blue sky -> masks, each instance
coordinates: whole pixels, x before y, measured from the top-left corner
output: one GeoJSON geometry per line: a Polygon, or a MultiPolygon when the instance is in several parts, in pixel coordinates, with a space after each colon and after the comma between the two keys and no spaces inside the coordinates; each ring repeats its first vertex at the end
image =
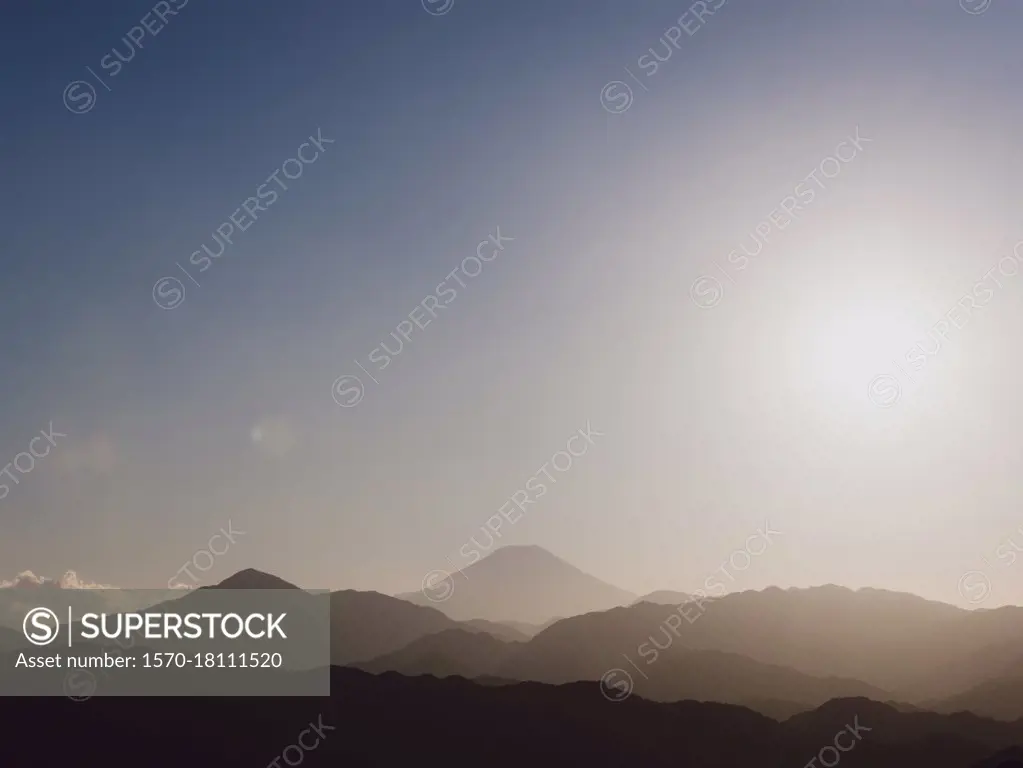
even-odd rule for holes
{"type": "MultiPolygon", "coordinates": [[[[587,420],[606,434],[558,488],[506,532],[506,543],[537,543],[603,578],[635,591],[694,587],[767,516],[790,535],[784,550],[751,568],[743,588],[827,583],[888,586],[955,601],[958,575],[1017,526],[1019,490],[1005,461],[1018,408],[1005,374],[1019,290],[972,324],[932,366],[933,379],[897,413],[846,401],[846,391],[800,393],[804,367],[830,365],[801,331],[874,301],[923,330],[1023,232],[1019,214],[1018,9],[1003,1],[973,16],[952,0],[839,3],[727,1],[648,76],[637,62],[687,10],[687,2],[467,2],[435,17],[417,0],[228,5],[190,0],[111,77],[101,63],[155,4],[112,0],[95,9],[42,0],[6,9],[3,35],[3,279],[0,309],[8,336],[0,367],[0,447],[9,462],[48,424],[68,435],[0,500],[0,579],[25,571],[134,587],[161,587],[229,520],[246,535],[204,577],[214,581],[246,566],[260,567],[311,588],[416,589],[424,572],[443,564],[587,420]],[[773,205],[858,126],[874,140],[793,233],[711,313],[694,306],[688,291],[714,255],[734,248],[773,205]],[[514,240],[371,382],[357,407],[339,408],[331,384],[362,361],[496,229],[514,240]],[[193,285],[179,271],[192,253],[317,131],[333,141],[193,285]],[[170,311],[155,305],[152,286],[166,275],[182,279],[186,301],[170,311]],[[615,79],[631,85],[634,101],[622,115],[601,107],[601,89],[615,79]],[[75,114],[61,97],[75,79],[97,88],[92,109],[75,114]]],[[[861,396],[875,369],[847,372],[861,396]]],[[[1006,585],[997,600],[1023,599],[1006,585]]]]}

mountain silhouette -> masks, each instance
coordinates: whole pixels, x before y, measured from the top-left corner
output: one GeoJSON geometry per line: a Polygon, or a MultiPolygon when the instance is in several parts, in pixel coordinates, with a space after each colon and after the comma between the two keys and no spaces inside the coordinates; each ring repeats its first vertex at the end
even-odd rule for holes
{"type": "Polygon", "coordinates": [[[461,629],[451,629],[419,638],[400,650],[354,666],[367,672],[379,673],[392,671],[411,676],[426,674],[437,677],[458,676],[469,678],[493,675],[511,655],[515,649],[514,645],[484,633],[471,633],[461,629]]]}
{"type": "Polygon", "coordinates": [[[943,700],[928,703],[927,708],[936,712],[949,713],[968,711],[979,715],[996,719],[1012,721],[1023,718],[1023,675],[1004,678],[997,678],[987,681],[959,694],[943,700]]]}
{"type": "MultiPolygon", "coordinates": [[[[344,590],[308,599],[329,599],[332,663],[387,677],[392,673],[469,681],[486,688],[519,688],[521,684],[596,684],[608,670],[626,671],[633,696],[652,702],[696,701],[741,706],[796,728],[806,713],[830,712],[834,701],[855,701],[880,719],[911,714],[940,719],[898,719],[899,728],[935,722],[933,734],[924,727],[920,739],[972,739],[999,720],[1023,724],[1023,655],[1018,646],[1023,610],[1012,607],[988,611],[968,611],[905,594],[872,589],[851,590],[830,585],[805,589],[769,589],[725,595],[705,603],[660,604],[646,600],[539,623],[475,618],[459,622],[437,609],[379,593],[344,590]]],[[[189,591],[147,610],[193,610],[214,590],[300,589],[274,575],[247,568],[210,587],[189,591]]],[[[486,587],[488,574],[505,573],[534,560],[573,581],[607,586],[538,548],[505,548],[477,565],[504,555],[478,574],[486,587]]],[[[0,652],[27,647],[22,632],[0,626],[0,652]]],[[[669,600],[686,593],[659,592],[646,596],[669,600]]]]}
{"type": "Polygon", "coordinates": [[[488,627],[505,636],[513,630],[507,627],[492,625],[488,622],[464,623],[456,622],[436,609],[412,604],[407,601],[375,592],[344,590],[330,593],[331,629],[331,662],[340,665],[367,661],[399,650],[420,638],[449,630],[461,630],[469,634],[483,633],[489,636],[488,627]]]}
{"type": "Polygon", "coordinates": [[[215,585],[202,587],[199,589],[299,589],[299,587],[276,576],[254,569],[249,568],[238,572],[215,585]]]}
{"type": "Polygon", "coordinates": [[[402,599],[420,605],[436,607],[455,620],[485,619],[496,621],[515,621],[541,625],[554,617],[569,616],[631,603],[637,596],[587,574],[539,546],[503,546],[462,571],[449,576],[443,584],[452,591],[445,599],[434,602],[421,591],[396,595],[402,599]]]}
{"type": "Polygon", "coordinates": [[[902,593],[870,589],[854,590],[833,586],[800,589],[769,589],[729,594],[703,604],[691,603],[679,608],[644,603],[566,618],[538,634],[527,646],[539,658],[568,655],[566,649],[575,648],[575,665],[582,665],[586,657],[596,657],[604,664],[627,653],[640,668],[656,656],[656,665],[683,649],[724,651],[815,676],[856,679],[889,693],[894,700],[916,704],[953,696],[1001,674],[1020,654],[1018,638],[1023,636],[1023,609],[1013,608],[990,611],[969,611],[902,593]]]}
{"type": "Polygon", "coordinates": [[[975,764],[972,768],[1023,768],[1023,747],[1012,747],[1006,750],[1002,750],[979,763],[975,764]]]}
{"type": "Polygon", "coordinates": [[[661,605],[678,605],[690,602],[693,598],[691,594],[669,590],[659,590],[640,597],[632,602],[635,604],[645,602],[661,605]]]}
{"type": "MultiPolygon", "coordinates": [[[[763,664],[741,656],[713,651],[689,651],[672,657],[649,668],[648,679],[638,670],[629,670],[632,680],[629,688],[645,698],[658,701],[699,700],[738,704],[780,719],[817,706],[833,698],[859,696],[882,700],[889,696],[886,692],[857,681],[834,678],[817,678],[781,667],[763,664]]],[[[582,648],[573,640],[562,646],[545,645],[542,654],[531,653],[530,642],[510,644],[488,636],[473,635],[461,630],[451,630],[420,638],[402,649],[357,666],[361,669],[376,673],[392,671],[407,675],[459,676],[467,678],[488,677],[497,679],[559,683],[587,680],[596,681],[616,663],[621,663],[621,653],[592,655],[592,644],[582,648]]]]}
{"type": "MultiPolygon", "coordinates": [[[[506,622],[494,622],[481,619],[472,619],[462,623],[500,639],[512,642],[524,642],[533,637],[540,628],[528,633],[519,628],[512,623],[506,622]]],[[[522,625],[528,628],[532,625],[522,625]]]]}
{"type": "Polygon", "coordinates": [[[351,668],[332,668],[330,698],[154,698],[132,699],[97,697],[83,703],[62,698],[0,699],[0,714],[11,737],[5,744],[5,765],[95,765],[104,768],[136,768],[142,754],[147,768],[177,768],[188,765],[240,768],[269,764],[305,732],[305,744],[315,744],[315,750],[287,752],[291,764],[377,768],[409,764],[484,765],[490,768],[552,767],[562,765],[570,754],[573,764],[596,768],[639,765],[645,768],[792,768],[806,765],[841,732],[857,729],[858,739],[848,735],[842,743],[854,745],[841,756],[843,764],[873,768],[1000,768],[1006,760],[1019,759],[1023,723],[1004,723],[971,716],[902,713],[891,707],[862,699],[841,699],[781,722],[739,706],[688,701],[658,704],[634,695],[622,701],[608,701],[598,683],[482,685],[460,678],[408,677],[393,673],[374,675],[351,668]]]}
{"type": "Polygon", "coordinates": [[[531,638],[557,621],[564,617],[554,617],[540,624],[504,620],[496,623],[512,628],[527,638],[531,638]]]}

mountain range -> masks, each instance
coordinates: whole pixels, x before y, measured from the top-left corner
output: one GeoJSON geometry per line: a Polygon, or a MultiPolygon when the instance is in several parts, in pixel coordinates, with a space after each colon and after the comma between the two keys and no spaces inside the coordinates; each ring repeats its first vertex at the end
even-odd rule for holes
{"type": "MultiPolygon", "coordinates": [[[[620,594],[610,592],[603,608],[552,622],[524,643],[509,646],[451,631],[400,650],[388,647],[363,667],[377,671],[399,670],[409,674],[456,674],[470,678],[481,675],[552,683],[599,679],[604,670],[620,667],[630,671],[638,693],[657,700],[706,696],[707,689],[734,692],[728,700],[744,703],[772,700],[766,711],[777,713],[818,704],[821,696],[865,696],[947,712],[964,709],[1007,720],[1023,716],[1023,609],[1016,607],[970,611],[903,593],[828,585],[801,589],[774,588],[732,594],[698,603],[685,592],[657,592],[619,606],[620,594]],[[725,687],[722,679],[739,664],[747,672],[725,687]],[[771,680],[770,696],[761,690],[771,680]]],[[[518,573],[554,556],[539,549],[508,547],[469,568],[477,599],[489,599],[491,616],[500,617],[504,593],[483,590],[499,576],[515,580],[518,573]]],[[[546,564],[543,573],[568,573],[568,582],[548,590],[561,595],[574,588],[587,593],[579,601],[592,603],[598,597],[586,591],[593,582],[577,579],[575,569],[546,564]]]]}
{"type": "MultiPolygon", "coordinates": [[[[969,611],[902,593],[833,586],[741,592],[700,602],[687,593],[662,591],[638,598],[581,572],[538,547],[501,548],[465,571],[474,590],[450,616],[459,586],[449,600],[435,605],[425,596],[346,590],[329,593],[332,679],[343,699],[324,703],[343,716],[355,735],[339,752],[354,765],[389,765],[414,753],[406,742],[436,727],[444,740],[464,733],[486,765],[510,765],[564,750],[594,765],[618,764],[615,754],[642,764],[744,765],[755,757],[760,765],[805,765],[813,755],[800,753],[842,718],[871,718],[875,735],[858,746],[860,764],[993,767],[1023,741],[1023,608],[969,611]],[[512,718],[534,729],[525,744],[500,743],[514,738],[490,719],[512,718]],[[384,734],[396,722],[403,722],[403,739],[373,750],[366,734],[384,734]],[[523,601],[539,575],[556,580],[545,585],[542,606],[525,611],[523,601]],[[701,730],[715,729],[740,736],[716,742],[701,730]],[[411,727],[406,720],[419,706],[431,712],[411,727]],[[469,615],[478,601],[488,601],[487,617],[469,615]],[[596,743],[580,744],[584,730],[602,735],[596,743]],[[484,739],[489,727],[496,742],[484,739]]],[[[207,589],[300,589],[276,576],[249,569],[207,589]]],[[[165,710],[167,717],[189,719],[167,702],[142,702],[131,712],[165,710]]],[[[236,701],[228,717],[273,718],[253,705],[236,701]]],[[[16,629],[0,627],[0,653],[25,643],[16,629]]],[[[96,701],[96,717],[122,717],[119,703],[96,701]]],[[[26,708],[41,713],[60,710],[60,701],[26,708]]],[[[183,605],[200,596],[198,589],[174,598],[183,605]]]]}
{"type": "Polygon", "coordinates": [[[567,760],[592,768],[619,766],[718,768],[794,768],[842,758],[843,765],[876,768],[1008,768],[1023,752],[1023,723],[1003,723],[974,716],[902,712],[891,706],[861,698],[839,699],[781,722],[733,705],[687,701],[660,704],[635,696],[617,703],[606,700],[598,683],[482,685],[459,678],[408,677],[393,673],[374,675],[350,668],[332,668],[330,698],[195,698],[131,699],[98,697],[82,703],[62,698],[2,699],[0,713],[10,737],[5,743],[4,764],[42,766],[80,764],[116,768],[145,764],[148,768],[175,768],[186,765],[244,768],[269,765],[345,766],[349,768],[381,768],[415,763],[512,768],[561,765],[567,760]]]}

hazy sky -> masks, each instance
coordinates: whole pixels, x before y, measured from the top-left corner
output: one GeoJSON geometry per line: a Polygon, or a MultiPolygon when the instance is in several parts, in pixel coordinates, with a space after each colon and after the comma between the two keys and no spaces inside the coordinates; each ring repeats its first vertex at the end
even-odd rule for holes
{"type": "Polygon", "coordinates": [[[784,535],[734,577],[733,589],[830,583],[887,587],[968,605],[956,586],[967,570],[985,570],[992,588],[984,607],[1023,600],[1023,568],[994,553],[1023,523],[1019,392],[1023,275],[983,277],[1023,238],[1019,87],[1023,8],[1006,0],[971,15],[954,0],[728,1],[700,22],[684,2],[601,0],[427,3],[411,0],[232,4],[175,0],[162,28],[148,0],[77,4],[40,0],[7,7],[3,27],[3,251],[2,463],[12,462],[52,421],[56,446],[0,494],[0,581],[22,572],[132,587],[162,587],[223,527],[243,532],[200,578],[206,584],[257,566],[307,587],[416,590],[429,570],[468,564],[458,551],[565,443],[588,423],[602,433],[514,523],[504,522],[500,543],[537,543],[586,571],[634,592],[697,588],[767,520],[784,535]],[[800,184],[802,208],[748,263],[727,260],[800,184]],[[983,279],[991,289],[937,347],[927,333],[983,279]],[[235,212],[242,225],[218,259],[191,258],[235,212]],[[407,338],[383,370],[379,347],[402,322],[407,338]],[[355,390],[331,385],[343,374],[362,378],[365,399],[340,408],[355,390]],[[457,294],[431,315],[421,308],[442,282],[457,294]],[[249,220],[241,205],[270,197],[278,197],[249,220]]]}

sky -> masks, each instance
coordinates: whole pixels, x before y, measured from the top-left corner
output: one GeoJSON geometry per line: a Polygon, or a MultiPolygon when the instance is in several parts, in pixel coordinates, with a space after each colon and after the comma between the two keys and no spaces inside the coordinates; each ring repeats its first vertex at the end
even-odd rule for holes
{"type": "Polygon", "coordinates": [[[1020,483],[1019,347],[1023,283],[1012,248],[1023,239],[1018,88],[1023,7],[999,0],[918,0],[685,2],[396,0],[229,4],[111,0],[95,7],[41,0],[8,4],[2,29],[3,82],[0,312],[7,335],[1,366],[0,582],[32,577],[136,588],[210,584],[251,566],[309,588],[415,591],[429,571],[467,566],[467,551],[536,543],[585,571],[633,592],[696,588],[727,566],[732,590],[829,584],[897,589],[973,608],[1023,602],[1023,487],[1020,483]],[[765,524],[780,533],[762,554],[735,556],[765,524]]]}

